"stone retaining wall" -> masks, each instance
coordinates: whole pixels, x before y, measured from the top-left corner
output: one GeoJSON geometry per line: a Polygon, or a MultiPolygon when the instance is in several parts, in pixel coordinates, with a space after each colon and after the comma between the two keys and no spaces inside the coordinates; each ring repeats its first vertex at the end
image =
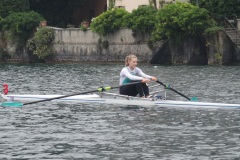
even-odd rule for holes
{"type": "MultiPolygon", "coordinates": [[[[77,28],[70,28],[66,29],[60,28],[53,28],[55,33],[55,38],[53,43],[54,55],[43,61],[48,62],[84,62],[88,61],[95,62],[119,62],[124,61],[125,57],[130,54],[134,54],[137,55],[140,61],[148,62],[161,65],[180,64],[200,65],[215,64],[221,64],[228,65],[240,63],[240,48],[235,45],[234,44],[224,31],[220,31],[212,35],[196,37],[192,36],[185,39],[179,43],[175,44],[164,42],[158,44],[156,50],[152,51],[148,46],[149,38],[150,38],[148,34],[134,33],[132,30],[123,28],[113,33],[102,37],[92,32],[89,28],[87,31],[83,31],[77,28]]],[[[1,32],[0,49],[0,61],[10,61],[17,62],[15,61],[30,62],[39,62],[36,55],[29,52],[25,45],[16,40],[18,38],[8,39],[8,37],[1,32]],[[4,58],[4,54],[9,56],[4,58]]]]}
{"type": "Polygon", "coordinates": [[[74,61],[78,62],[85,61],[124,61],[125,57],[131,53],[137,55],[141,61],[150,61],[152,57],[152,52],[149,48],[147,44],[148,44],[149,36],[146,34],[137,33],[133,33],[131,29],[122,29],[111,34],[101,37],[95,33],[88,29],[87,31],[83,31],[79,29],[74,28],[70,29],[54,28],[55,32],[55,39],[53,45],[54,50],[55,54],[53,59],[50,59],[50,61],[74,61]]]}

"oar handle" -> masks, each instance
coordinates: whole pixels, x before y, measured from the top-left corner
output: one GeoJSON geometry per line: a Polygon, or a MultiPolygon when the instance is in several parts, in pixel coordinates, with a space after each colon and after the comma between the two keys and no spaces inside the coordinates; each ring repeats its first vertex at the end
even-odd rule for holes
{"type": "MultiPolygon", "coordinates": [[[[167,88],[169,89],[176,93],[189,100],[192,100],[190,98],[185,95],[170,87],[167,88]]],[[[156,82],[165,87],[168,86],[158,80],[156,82]]]]}

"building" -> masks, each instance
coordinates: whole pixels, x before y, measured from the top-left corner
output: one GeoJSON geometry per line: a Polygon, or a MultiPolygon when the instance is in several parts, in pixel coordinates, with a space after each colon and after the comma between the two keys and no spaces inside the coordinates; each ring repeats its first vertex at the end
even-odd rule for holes
{"type": "MultiPolygon", "coordinates": [[[[124,8],[126,11],[131,12],[132,12],[132,10],[136,9],[140,6],[145,6],[151,4],[149,3],[153,3],[152,0],[115,0],[115,7],[120,8],[124,8]]],[[[165,4],[177,1],[182,2],[186,2],[189,0],[156,0],[156,7],[159,9],[163,7],[164,5],[165,4]]],[[[109,0],[108,1],[108,7],[109,5],[109,0]]]]}
{"type": "Polygon", "coordinates": [[[107,1],[109,0],[89,0],[85,1],[83,6],[81,6],[77,9],[75,10],[73,14],[73,18],[72,21],[74,26],[77,27],[81,24],[82,21],[88,21],[90,22],[92,18],[96,17],[103,13],[103,12],[107,10],[107,1]]]}
{"type": "MultiPolygon", "coordinates": [[[[77,27],[81,24],[82,21],[86,21],[85,20],[90,22],[92,18],[99,16],[101,14],[109,8],[109,5],[110,1],[114,2],[115,1],[115,5],[113,5],[117,8],[124,8],[126,11],[131,12],[132,12],[132,10],[136,9],[140,6],[143,6],[150,5],[150,2],[154,1],[153,0],[88,0],[86,1],[85,1],[84,5],[75,10],[75,11],[73,14],[72,21],[74,26],[77,27]]],[[[182,2],[186,2],[189,0],[156,0],[156,7],[159,9],[163,7],[166,4],[177,1],[182,2]]]]}

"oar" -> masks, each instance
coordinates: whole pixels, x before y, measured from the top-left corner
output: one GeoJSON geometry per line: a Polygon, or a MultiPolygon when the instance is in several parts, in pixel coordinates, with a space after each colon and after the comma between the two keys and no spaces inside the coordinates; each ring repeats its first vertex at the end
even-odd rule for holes
{"type": "Polygon", "coordinates": [[[191,101],[197,101],[197,98],[195,97],[190,98],[185,95],[184,94],[179,92],[176,90],[172,88],[168,85],[166,85],[158,80],[156,82],[165,87],[168,89],[169,89],[178,94],[187,99],[191,101]]]}
{"type": "Polygon", "coordinates": [[[86,94],[90,93],[99,92],[107,91],[113,89],[118,88],[122,86],[134,85],[135,84],[142,83],[140,82],[134,82],[132,83],[131,83],[123,85],[113,87],[109,86],[105,87],[101,87],[95,90],[83,92],[77,93],[66,95],[50,98],[36,101],[24,103],[14,101],[10,102],[12,101],[3,102],[0,106],[5,107],[19,107],[25,105],[33,104],[41,102],[50,101],[52,100],[64,98],[73,96],[86,94]]]}

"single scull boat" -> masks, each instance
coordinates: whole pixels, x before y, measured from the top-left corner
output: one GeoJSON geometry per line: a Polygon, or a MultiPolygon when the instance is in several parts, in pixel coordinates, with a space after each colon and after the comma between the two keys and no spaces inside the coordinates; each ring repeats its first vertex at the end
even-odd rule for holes
{"type": "MultiPolygon", "coordinates": [[[[9,95],[8,92],[8,85],[4,84],[3,94],[1,95],[5,102],[0,103],[0,106],[5,107],[20,107],[24,105],[27,105],[41,102],[50,101],[60,101],[80,103],[97,103],[112,104],[127,105],[150,106],[173,107],[187,107],[210,108],[226,108],[224,107],[231,108],[240,108],[240,104],[217,103],[203,102],[197,102],[195,98],[190,98],[183,94],[168,86],[163,89],[159,91],[155,91],[152,97],[148,98],[143,98],[120,95],[115,93],[105,92],[111,89],[118,88],[120,86],[113,87],[107,86],[109,87],[101,87],[95,90],[84,92],[67,95],[31,95],[33,94],[19,95],[15,94],[9,95]],[[166,89],[169,90],[169,89],[180,95],[188,100],[188,101],[167,100],[166,93],[166,89]],[[162,92],[162,97],[160,92],[162,92]],[[97,94],[94,93],[97,92],[97,94]]],[[[134,82],[126,85],[133,85],[137,83],[142,83],[140,82],[134,82]]],[[[165,86],[161,81],[157,81],[160,85],[165,86]]]]}
{"type": "MultiPolygon", "coordinates": [[[[102,92],[98,94],[80,95],[73,96],[57,99],[51,100],[54,101],[63,101],[67,102],[84,103],[99,103],[110,104],[127,105],[148,106],[172,107],[188,107],[207,108],[240,108],[240,104],[215,103],[206,102],[186,101],[169,100],[165,100],[165,98],[154,97],[150,98],[142,98],[127,96],[121,95],[114,93],[104,92],[102,92]]],[[[25,102],[42,100],[46,100],[64,95],[5,95],[1,94],[2,98],[6,100],[7,101],[2,103],[2,106],[11,106],[13,102],[25,102]]]]}

